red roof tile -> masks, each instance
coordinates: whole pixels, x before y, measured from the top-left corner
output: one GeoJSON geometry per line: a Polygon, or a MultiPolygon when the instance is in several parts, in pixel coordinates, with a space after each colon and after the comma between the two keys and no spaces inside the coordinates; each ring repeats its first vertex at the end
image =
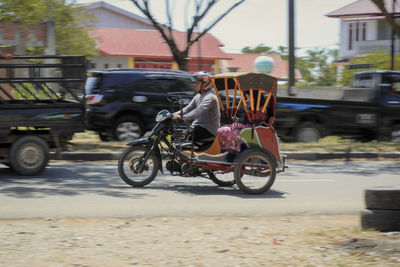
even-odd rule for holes
{"type": "MultiPolygon", "coordinates": [[[[168,46],[162,38],[159,32],[155,30],[139,30],[115,28],[97,28],[95,31],[95,36],[98,41],[98,49],[100,53],[109,56],[121,56],[164,57],[172,58],[172,56],[168,46]]],[[[215,37],[210,34],[205,34],[200,40],[200,54],[202,58],[217,59],[227,59],[231,58],[219,47],[223,46],[215,37]]],[[[174,37],[181,50],[184,47],[187,33],[183,32],[174,31],[174,37]]],[[[196,42],[191,48],[188,56],[194,58],[199,56],[198,45],[196,42]]]]}
{"type": "MultiPolygon", "coordinates": [[[[282,79],[288,77],[288,62],[281,59],[279,55],[273,54],[228,54],[233,60],[227,60],[226,63],[229,67],[238,67],[237,72],[252,72],[256,71],[254,67],[254,62],[257,57],[262,56],[266,56],[271,57],[274,61],[274,65],[271,75],[282,79]]],[[[296,69],[295,75],[296,79],[301,78],[300,74],[296,69]]],[[[227,71],[229,70],[224,70],[227,71]]]]}

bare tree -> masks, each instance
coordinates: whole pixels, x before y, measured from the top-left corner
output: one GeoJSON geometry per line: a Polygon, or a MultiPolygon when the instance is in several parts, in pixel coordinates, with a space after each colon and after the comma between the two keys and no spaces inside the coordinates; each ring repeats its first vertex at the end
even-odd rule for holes
{"type": "Polygon", "coordinates": [[[243,3],[246,0],[238,0],[223,13],[214,19],[208,26],[196,33],[195,31],[198,27],[199,23],[220,0],[208,0],[205,5],[203,0],[193,0],[194,12],[191,25],[186,28],[186,46],[180,51],[173,34],[173,22],[169,0],[165,0],[167,22],[165,25],[158,22],[157,18],[151,13],[150,4],[151,0],[131,0],[134,5],[150,20],[154,27],[158,30],[170,49],[173,56],[174,60],[178,65],[181,70],[188,70],[188,56],[191,46],[195,43],[236,7],[243,3]]]}
{"type": "MultiPolygon", "coordinates": [[[[380,10],[385,17],[386,20],[391,26],[398,36],[400,36],[400,27],[395,21],[391,13],[389,13],[385,6],[385,1],[383,0],[371,0],[380,10]]],[[[394,10],[391,11],[394,12],[394,10]]],[[[395,0],[391,0],[393,1],[395,0]]]]}

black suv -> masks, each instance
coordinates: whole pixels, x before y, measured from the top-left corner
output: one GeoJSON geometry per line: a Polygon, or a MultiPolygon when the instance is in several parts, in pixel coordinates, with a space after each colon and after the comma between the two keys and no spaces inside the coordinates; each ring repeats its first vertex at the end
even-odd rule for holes
{"type": "Polygon", "coordinates": [[[107,69],[105,70],[91,72],[86,84],[87,110],[87,129],[98,132],[101,140],[106,141],[110,139],[124,141],[138,138],[154,126],[154,120],[156,115],[160,110],[165,109],[176,111],[182,106],[190,102],[196,92],[193,91],[194,81],[190,73],[178,70],[142,69],[107,69]],[[181,99],[180,104],[176,101],[170,101],[170,99],[181,99]]]}

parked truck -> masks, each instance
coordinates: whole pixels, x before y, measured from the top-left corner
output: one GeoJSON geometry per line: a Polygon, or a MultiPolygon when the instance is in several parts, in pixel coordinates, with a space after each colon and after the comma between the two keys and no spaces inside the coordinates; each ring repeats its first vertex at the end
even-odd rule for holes
{"type": "Polygon", "coordinates": [[[61,151],[65,148],[67,141],[71,139],[74,133],[85,131],[85,106],[84,87],[86,79],[86,61],[84,56],[17,56],[4,58],[0,56],[0,162],[8,166],[21,175],[35,175],[44,170],[48,163],[51,150],[54,150],[56,155],[60,155],[61,151]]]}
{"type": "Polygon", "coordinates": [[[287,141],[308,142],[315,141],[322,137],[329,135],[336,135],[344,137],[355,138],[367,141],[370,140],[388,140],[396,142],[400,142],[400,72],[396,71],[372,70],[356,73],[355,75],[352,88],[347,90],[342,99],[334,100],[287,97],[278,97],[277,104],[277,116],[276,127],[281,138],[287,141]],[[356,92],[361,92],[364,100],[353,101],[352,97],[346,96],[356,92]]]}

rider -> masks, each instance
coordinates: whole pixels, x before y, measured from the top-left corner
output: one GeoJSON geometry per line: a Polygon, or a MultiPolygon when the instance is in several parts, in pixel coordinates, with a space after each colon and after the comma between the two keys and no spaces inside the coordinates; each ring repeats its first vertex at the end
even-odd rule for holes
{"type": "Polygon", "coordinates": [[[218,100],[212,87],[211,78],[207,72],[198,72],[194,74],[196,81],[194,90],[198,93],[187,106],[173,114],[173,118],[176,119],[193,120],[192,127],[193,125],[193,132],[192,132],[195,144],[212,142],[216,135],[220,124],[220,112],[218,100]]]}

